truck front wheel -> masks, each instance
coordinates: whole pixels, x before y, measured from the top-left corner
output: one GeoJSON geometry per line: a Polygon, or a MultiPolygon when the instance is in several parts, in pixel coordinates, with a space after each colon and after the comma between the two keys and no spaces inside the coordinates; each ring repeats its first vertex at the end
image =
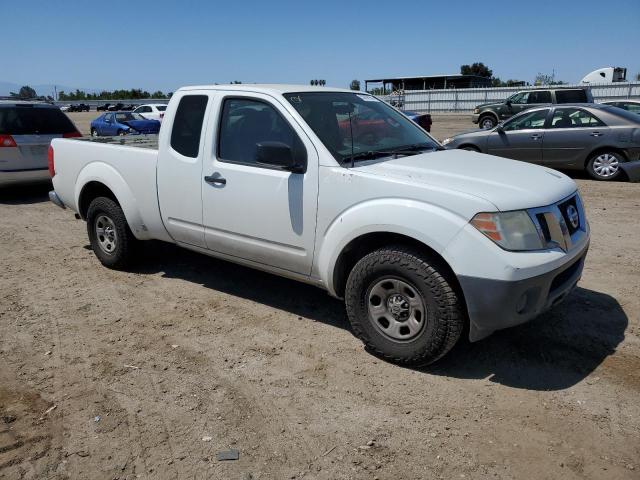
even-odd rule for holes
{"type": "Polygon", "coordinates": [[[354,333],[377,355],[400,364],[415,366],[430,364],[443,356],[455,345],[463,330],[464,315],[459,298],[443,269],[417,251],[403,246],[381,248],[363,257],[352,270],[347,281],[345,297],[346,308],[354,333]]]}
{"type": "Polygon", "coordinates": [[[480,118],[479,122],[480,128],[486,130],[494,128],[497,124],[496,118],[491,115],[485,115],[480,118]]]}
{"type": "Polygon", "coordinates": [[[137,240],[133,235],[128,225],[124,214],[120,206],[110,198],[98,197],[90,203],[87,213],[87,224],[88,234],[93,251],[103,265],[113,269],[123,269],[130,265],[137,240]]]}

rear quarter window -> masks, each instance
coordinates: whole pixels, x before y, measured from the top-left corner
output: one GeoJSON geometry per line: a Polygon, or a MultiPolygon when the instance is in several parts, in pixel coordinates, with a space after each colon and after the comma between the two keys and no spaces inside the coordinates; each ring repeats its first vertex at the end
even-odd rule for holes
{"type": "Polygon", "coordinates": [[[163,105],[156,107],[158,111],[166,111],[166,109],[167,107],[163,105]]]}
{"type": "Polygon", "coordinates": [[[612,106],[608,105],[602,109],[615,116],[622,118],[632,123],[640,125],[640,114],[636,113],[617,107],[612,106]]]}
{"type": "Polygon", "coordinates": [[[589,103],[586,91],[581,89],[575,90],[558,90],[555,92],[556,96],[556,100],[558,104],[567,103],[589,103]]]}
{"type": "Polygon", "coordinates": [[[185,95],[180,101],[174,119],[171,136],[171,147],[179,153],[187,157],[196,158],[198,154],[204,116],[208,99],[207,95],[185,95]]]}
{"type": "Polygon", "coordinates": [[[52,135],[76,132],[76,128],[69,118],[61,111],[57,108],[41,107],[30,105],[16,105],[18,106],[0,107],[0,134],[19,135],[52,135]]]}

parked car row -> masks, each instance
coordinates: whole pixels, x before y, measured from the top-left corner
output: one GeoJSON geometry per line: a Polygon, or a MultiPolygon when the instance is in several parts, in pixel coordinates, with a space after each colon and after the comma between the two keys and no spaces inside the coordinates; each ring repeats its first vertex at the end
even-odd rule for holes
{"type": "Polygon", "coordinates": [[[476,106],[473,112],[472,121],[484,129],[491,129],[497,126],[499,122],[503,121],[525,110],[539,106],[550,104],[583,103],[593,103],[593,98],[591,92],[588,88],[565,88],[558,87],[554,88],[550,88],[527,90],[520,91],[512,95],[505,100],[483,104],[476,106]]]}
{"type": "Polygon", "coordinates": [[[64,112],[81,112],[86,111],[86,112],[90,111],[90,106],[83,103],[79,104],[71,104],[60,107],[60,110],[64,112]]]}
{"type": "MultiPolygon", "coordinates": [[[[96,111],[135,111],[136,113],[147,114],[145,118],[160,120],[166,108],[166,104],[146,104],[142,105],[134,104],[124,104],[119,102],[114,104],[109,103],[105,103],[96,107],[96,111]]],[[[78,104],[70,104],[59,107],[64,112],[87,112],[91,110],[91,106],[83,103],[78,104]]]]}

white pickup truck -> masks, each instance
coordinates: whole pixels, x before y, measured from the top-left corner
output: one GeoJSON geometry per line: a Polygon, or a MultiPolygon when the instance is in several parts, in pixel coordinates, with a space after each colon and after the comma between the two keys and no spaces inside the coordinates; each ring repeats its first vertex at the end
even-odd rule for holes
{"type": "Polygon", "coordinates": [[[55,190],[49,196],[56,205],[69,208],[87,222],[88,235],[97,258],[108,268],[125,268],[134,258],[140,241],[157,238],[192,250],[316,285],[344,300],[353,331],[376,354],[405,365],[432,363],[451,349],[467,327],[470,341],[478,340],[499,329],[526,322],[564,299],[579,282],[589,243],[589,228],[575,182],[552,169],[466,151],[446,150],[403,114],[371,95],[344,90],[298,86],[189,86],[176,92],[171,99],[158,137],[91,139],[54,139],[48,156],[55,190]]]}

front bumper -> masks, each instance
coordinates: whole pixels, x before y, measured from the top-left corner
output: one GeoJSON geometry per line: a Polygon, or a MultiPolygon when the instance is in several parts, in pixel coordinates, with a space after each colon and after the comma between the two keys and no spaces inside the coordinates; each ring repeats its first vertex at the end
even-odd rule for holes
{"type": "Polygon", "coordinates": [[[620,163],[620,167],[626,175],[630,182],[640,182],[640,160],[632,161],[628,162],[620,163]]]}
{"type": "Polygon", "coordinates": [[[480,114],[475,114],[475,112],[472,116],[472,121],[474,124],[478,124],[479,120],[480,114]]]}
{"type": "Polygon", "coordinates": [[[588,242],[579,254],[575,255],[570,261],[550,271],[540,275],[515,281],[500,280],[463,276],[457,277],[464,292],[470,320],[469,340],[473,342],[486,337],[495,331],[524,323],[531,320],[564,300],[575,287],[581,277],[589,245],[588,242]]]}

